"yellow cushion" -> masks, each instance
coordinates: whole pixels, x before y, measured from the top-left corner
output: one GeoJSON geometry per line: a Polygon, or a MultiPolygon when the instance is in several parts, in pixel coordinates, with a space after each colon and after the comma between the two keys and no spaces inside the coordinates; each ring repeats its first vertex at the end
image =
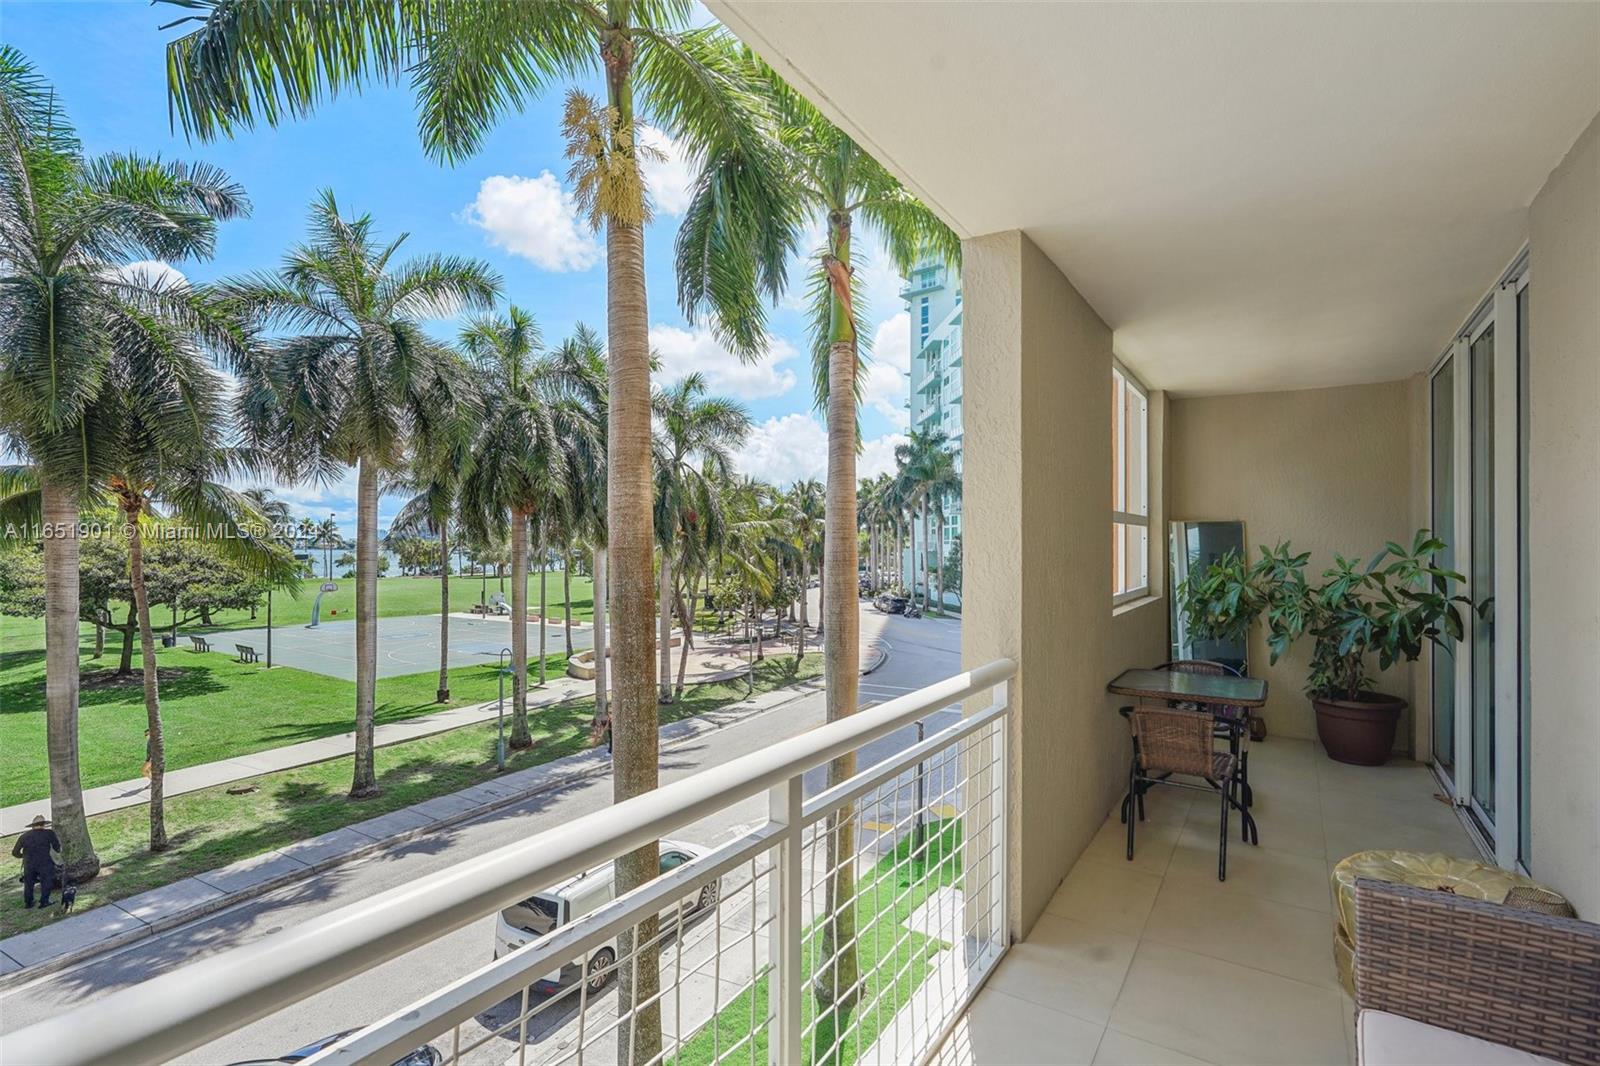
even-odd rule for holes
{"type": "Polygon", "coordinates": [[[1524,886],[1551,891],[1545,886],[1525,876],[1474,860],[1440,854],[1389,850],[1374,850],[1355,853],[1341,860],[1335,867],[1332,878],[1337,917],[1334,951],[1341,984],[1354,996],[1353,952],[1356,916],[1355,881],[1360,878],[1450,891],[1459,896],[1500,903],[1513,887],[1524,886]]]}

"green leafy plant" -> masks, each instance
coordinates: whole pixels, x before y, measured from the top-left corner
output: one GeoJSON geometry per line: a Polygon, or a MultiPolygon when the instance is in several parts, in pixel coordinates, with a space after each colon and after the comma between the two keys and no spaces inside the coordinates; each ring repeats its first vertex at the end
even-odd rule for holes
{"type": "MultiPolygon", "coordinates": [[[[1360,700],[1375,687],[1368,657],[1375,655],[1380,673],[1400,661],[1416,661],[1426,643],[1462,640],[1464,631],[1463,610],[1475,609],[1469,597],[1451,593],[1451,583],[1464,581],[1463,576],[1434,564],[1447,545],[1421,528],[1408,548],[1391,541],[1364,565],[1338,554],[1319,585],[1311,585],[1304,576],[1310,553],[1294,554],[1286,541],[1270,549],[1263,545],[1254,564],[1232,551],[1205,569],[1192,572],[1178,592],[1190,631],[1202,639],[1243,640],[1259,618],[1266,627],[1270,660],[1275,663],[1298,639],[1309,635],[1314,643],[1305,692],[1312,698],[1360,700]]],[[[1486,599],[1475,608],[1486,617],[1492,601],[1486,599]]]]}

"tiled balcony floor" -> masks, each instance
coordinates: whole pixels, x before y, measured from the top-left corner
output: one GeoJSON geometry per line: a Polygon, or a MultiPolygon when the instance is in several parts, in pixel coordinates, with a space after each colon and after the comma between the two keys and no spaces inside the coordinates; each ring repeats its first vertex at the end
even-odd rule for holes
{"type": "Polygon", "coordinates": [[[1070,1063],[1345,1063],[1353,1060],[1353,1005],[1339,988],[1331,949],[1333,922],[1329,876],[1334,862],[1355,850],[1401,848],[1477,857],[1451,808],[1434,798],[1436,783],[1427,768],[1401,760],[1377,769],[1333,763],[1311,742],[1272,738],[1252,748],[1250,760],[1261,846],[1243,845],[1230,818],[1228,880],[1216,881],[1218,805],[1199,791],[1157,788],[1147,800],[1147,820],[1138,827],[1135,860],[1125,860],[1125,830],[1114,808],[1025,941],[1012,947],[937,1060],[943,1064],[1070,1063]]]}

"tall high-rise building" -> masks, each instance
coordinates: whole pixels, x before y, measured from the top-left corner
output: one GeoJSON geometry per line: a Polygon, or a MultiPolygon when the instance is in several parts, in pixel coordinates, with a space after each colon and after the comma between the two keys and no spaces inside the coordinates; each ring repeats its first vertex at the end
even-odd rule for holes
{"type": "MultiPolygon", "coordinates": [[[[910,319],[911,351],[908,406],[911,430],[940,429],[947,437],[958,473],[962,468],[963,419],[962,414],[962,294],[960,273],[937,259],[920,262],[910,273],[902,294],[910,319]]],[[[937,566],[938,533],[925,544],[920,521],[914,531],[907,568],[908,584],[920,588],[921,556],[915,553],[926,553],[930,570],[937,566]]],[[[944,544],[947,554],[953,539],[961,533],[961,497],[950,495],[944,502],[944,544]]],[[[959,602],[955,593],[948,593],[947,602],[959,602]]]]}

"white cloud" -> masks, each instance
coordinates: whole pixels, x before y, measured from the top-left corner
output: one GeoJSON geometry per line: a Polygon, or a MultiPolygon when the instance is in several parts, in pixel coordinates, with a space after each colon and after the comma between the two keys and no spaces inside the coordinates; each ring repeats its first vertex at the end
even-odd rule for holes
{"type": "Polygon", "coordinates": [[[158,260],[143,260],[116,267],[114,273],[131,282],[137,282],[154,287],[171,288],[187,288],[189,284],[185,275],[180,271],[166,262],[158,260]]]}
{"type": "Polygon", "coordinates": [[[642,159],[641,168],[654,205],[657,210],[671,216],[681,216],[691,201],[698,168],[694,158],[682,143],[668,136],[664,131],[645,124],[640,131],[640,143],[660,152],[665,158],[659,159],[647,154],[642,159]]]}
{"type": "Polygon", "coordinates": [[[826,433],[821,423],[809,415],[795,413],[769,419],[755,427],[736,458],[736,466],[741,473],[782,486],[804,478],[823,479],[826,469],[827,445],[826,433]]]}
{"type": "Polygon", "coordinates": [[[601,247],[586,223],[579,219],[571,196],[547,169],[534,178],[498,175],[484,179],[473,202],[465,207],[461,217],[488,232],[490,243],[553,272],[580,271],[594,266],[601,258],[601,247]]]}
{"type": "Polygon", "coordinates": [[[768,355],[758,362],[745,363],[718,342],[709,329],[702,327],[691,329],[656,323],[649,330],[650,345],[662,362],[661,380],[671,383],[697,371],[706,378],[708,393],[749,400],[778,396],[787,392],[798,383],[798,375],[786,365],[799,354],[791,344],[777,337],[770,338],[768,355]]]}
{"type": "Polygon", "coordinates": [[[905,428],[909,421],[909,413],[905,406],[909,395],[909,383],[906,375],[910,368],[910,321],[908,313],[901,311],[881,321],[874,331],[870,362],[866,365],[866,376],[863,387],[863,402],[877,410],[895,426],[905,428]]]}
{"type": "Polygon", "coordinates": [[[857,264],[858,284],[866,312],[877,315],[884,315],[904,307],[904,301],[900,295],[904,288],[904,282],[887,251],[881,244],[874,242],[873,247],[863,262],[857,264]]]}
{"type": "Polygon", "coordinates": [[[894,449],[908,440],[903,433],[891,433],[865,442],[857,460],[857,480],[872,478],[884,473],[893,473],[896,467],[894,449]]]}
{"type": "MultiPolygon", "coordinates": [[[[822,423],[812,416],[798,413],[768,419],[755,427],[735,461],[740,472],[785,487],[803,478],[826,479],[827,435],[822,423]]],[[[857,458],[857,481],[894,470],[894,448],[906,440],[903,434],[892,433],[865,442],[857,458]]]]}

